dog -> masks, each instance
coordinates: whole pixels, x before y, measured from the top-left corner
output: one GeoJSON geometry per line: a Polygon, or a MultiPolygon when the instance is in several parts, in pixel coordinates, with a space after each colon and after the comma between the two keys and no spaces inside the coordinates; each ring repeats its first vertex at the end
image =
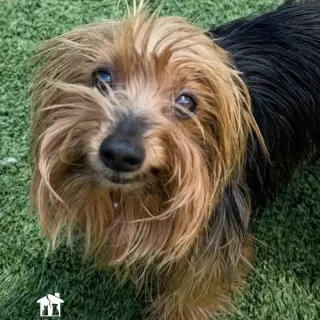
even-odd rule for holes
{"type": "Polygon", "coordinates": [[[304,161],[317,161],[320,149],[320,1],[288,1],[277,9],[258,16],[252,16],[205,30],[179,17],[162,17],[157,13],[149,14],[143,4],[137,5],[120,21],[106,21],[81,27],[44,43],[34,58],[36,74],[32,90],[33,122],[32,156],[34,165],[31,198],[44,232],[55,246],[63,233],[71,243],[78,231],[84,235],[84,254],[95,257],[97,265],[108,266],[123,278],[132,277],[139,287],[152,280],[155,284],[146,313],[151,320],[205,320],[232,309],[231,297],[242,285],[253,260],[252,240],[247,230],[251,213],[260,211],[274,197],[279,184],[288,181],[304,161]]]}

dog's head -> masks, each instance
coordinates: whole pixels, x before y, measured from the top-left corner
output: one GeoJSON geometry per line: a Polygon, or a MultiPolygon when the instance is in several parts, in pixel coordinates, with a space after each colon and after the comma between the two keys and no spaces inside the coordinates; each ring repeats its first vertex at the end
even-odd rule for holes
{"type": "Polygon", "coordinates": [[[185,254],[200,233],[204,231],[224,190],[232,179],[238,179],[243,165],[248,134],[257,130],[251,112],[247,89],[230,63],[228,55],[207,36],[203,30],[179,18],[148,17],[141,11],[122,21],[109,21],[80,28],[45,43],[36,58],[41,65],[33,89],[34,120],[33,151],[35,164],[32,195],[44,230],[55,239],[64,224],[70,237],[75,224],[85,230],[88,252],[97,252],[109,244],[111,262],[145,260],[151,262],[159,258],[170,260],[178,258],[185,254]]]}

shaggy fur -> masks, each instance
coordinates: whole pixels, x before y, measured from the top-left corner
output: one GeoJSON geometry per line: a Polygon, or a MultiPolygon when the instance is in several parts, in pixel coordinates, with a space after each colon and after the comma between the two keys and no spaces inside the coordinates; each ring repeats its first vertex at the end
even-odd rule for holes
{"type": "Polygon", "coordinates": [[[96,257],[98,263],[111,266],[123,277],[132,276],[139,286],[151,276],[157,284],[147,312],[151,320],[199,320],[214,316],[229,307],[231,294],[241,285],[244,275],[250,269],[251,241],[247,231],[252,202],[254,206],[263,206],[281,181],[288,179],[304,158],[312,159],[320,150],[320,1],[305,3],[288,3],[274,11],[257,18],[242,19],[206,32],[181,18],[152,15],[149,19],[142,7],[137,7],[122,21],[110,21],[82,27],[47,42],[40,49],[35,61],[40,67],[31,93],[34,110],[33,133],[33,149],[34,169],[32,191],[32,201],[38,213],[43,230],[55,245],[63,229],[71,242],[75,229],[80,228],[85,236],[85,253],[96,257]],[[123,134],[142,141],[145,149],[145,159],[140,169],[133,172],[114,172],[101,161],[99,150],[103,140],[118,130],[123,134]],[[102,68],[110,70],[114,78],[112,85],[103,85],[104,93],[92,84],[93,73],[102,68]],[[183,92],[191,93],[198,105],[195,114],[183,109],[175,100],[183,92]],[[187,119],[177,117],[178,111],[184,113],[187,119]]]}

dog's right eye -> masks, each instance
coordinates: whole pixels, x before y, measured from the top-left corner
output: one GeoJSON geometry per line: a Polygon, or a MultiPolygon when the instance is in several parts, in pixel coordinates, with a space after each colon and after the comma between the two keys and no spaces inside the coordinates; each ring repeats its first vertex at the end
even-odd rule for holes
{"type": "Polygon", "coordinates": [[[107,94],[111,86],[112,89],[112,84],[113,82],[111,73],[107,70],[103,69],[97,69],[99,70],[95,70],[92,75],[91,84],[92,87],[96,87],[103,95],[107,94]]]}
{"type": "Polygon", "coordinates": [[[180,119],[188,119],[190,118],[190,114],[195,113],[197,105],[196,101],[192,95],[185,93],[183,93],[179,95],[175,101],[177,105],[178,105],[183,108],[182,110],[178,109],[175,110],[175,115],[180,119]],[[185,109],[188,112],[184,112],[185,109]]]}

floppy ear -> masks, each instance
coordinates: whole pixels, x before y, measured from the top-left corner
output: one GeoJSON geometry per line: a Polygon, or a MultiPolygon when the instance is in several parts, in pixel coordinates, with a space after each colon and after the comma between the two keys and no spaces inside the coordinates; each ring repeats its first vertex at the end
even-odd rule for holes
{"type": "MultiPolygon", "coordinates": [[[[205,118],[201,123],[209,123],[209,134],[215,140],[208,144],[210,148],[215,151],[214,159],[208,158],[209,164],[214,162],[222,164],[220,168],[211,168],[216,172],[221,172],[221,177],[227,185],[232,177],[238,178],[242,175],[247,155],[248,141],[254,141],[260,145],[262,151],[266,154],[266,148],[259,128],[252,113],[250,95],[247,87],[243,80],[241,75],[234,65],[232,58],[229,54],[217,44],[213,36],[209,36],[207,32],[203,32],[196,41],[202,44],[196,51],[198,58],[197,65],[201,67],[203,73],[201,79],[197,79],[202,82],[203,95],[205,118]]],[[[208,156],[210,157],[212,152],[209,149],[208,156]]]]}
{"type": "Polygon", "coordinates": [[[220,186],[221,190],[220,197],[213,197],[212,212],[208,228],[207,247],[213,254],[222,271],[227,272],[237,272],[240,263],[247,263],[244,253],[248,243],[249,236],[247,231],[251,210],[251,204],[249,191],[246,187],[245,167],[247,162],[248,153],[254,148],[258,147],[267,158],[266,148],[260,131],[252,113],[250,96],[245,84],[242,80],[241,76],[227,57],[220,69],[226,72],[222,75],[215,70],[210,80],[215,99],[210,106],[215,114],[215,121],[211,122],[212,134],[218,142],[218,150],[221,161],[216,161],[215,172],[222,172],[219,180],[211,179],[215,184],[220,186]]]}
{"type": "Polygon", "coordinates": [[[252,113],[250,96],[247,88],[239,72],[233,64],[232,57],[215,43],[212,35],[206,35],[212,44],[203,41],[205,50],[209,50],[210,54],[207,62],[206,81],[207,91],[211,93],[206,109],[210,125],[210,135],[215,138],[209,146],[216,150],[221,161],[212,161],[212,155],[210,150],[207,151],[208,162],[212,172],[220,172],[219,179],[211,179],[221,191],[220,197],[213,197],[212,212],[208,228],[207,245],[221,263],[222,270],[235,269],[242,258],[248,237],[247,229],[251,211],[251,203],[249,191],[246,187],[246,172],[245,167],[252,152],[257,148],[261,151],[262,156],[268,159],[268,153],[261,133],[252,113]],[[216,167],[211,167],[213,162],[216,167]]]}

